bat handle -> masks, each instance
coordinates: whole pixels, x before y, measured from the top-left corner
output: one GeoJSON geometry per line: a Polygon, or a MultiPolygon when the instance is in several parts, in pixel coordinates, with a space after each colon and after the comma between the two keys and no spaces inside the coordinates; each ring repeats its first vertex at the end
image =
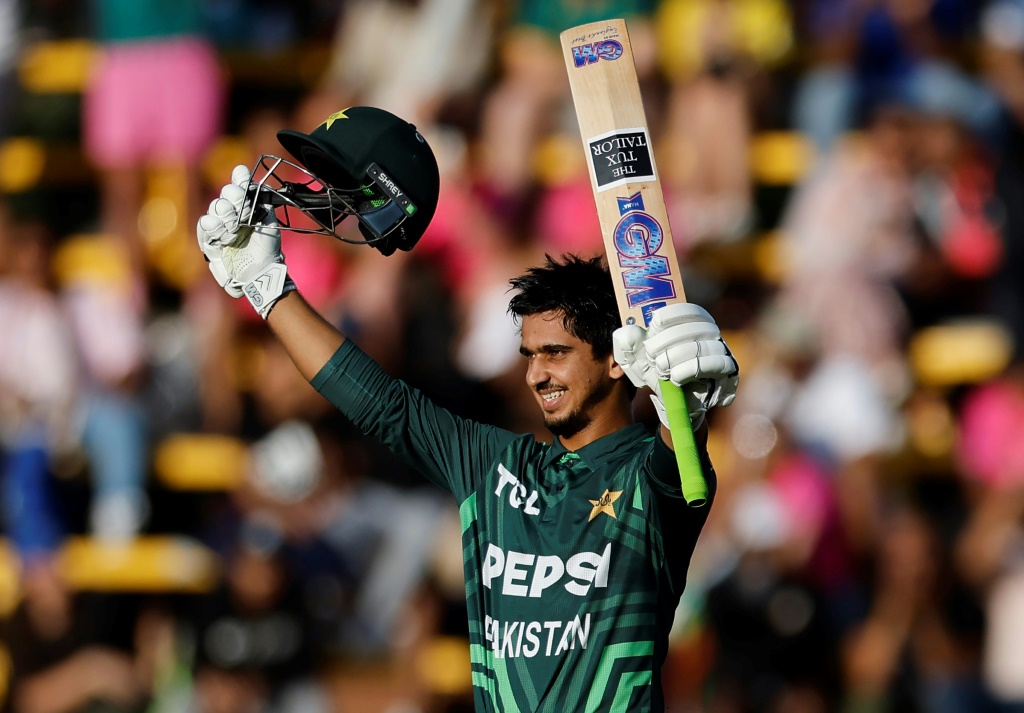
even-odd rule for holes
{"type": "Polygon", "coordinates": [[[700,458],[697,449],[685,397],[680,387],[668,381],[663,381],[660,385],[661,394],[668,418],[682,486],[682,492],[688,506],[693,507],[701,507],[707,502],[708,486],[704,476],[700,458]]]}

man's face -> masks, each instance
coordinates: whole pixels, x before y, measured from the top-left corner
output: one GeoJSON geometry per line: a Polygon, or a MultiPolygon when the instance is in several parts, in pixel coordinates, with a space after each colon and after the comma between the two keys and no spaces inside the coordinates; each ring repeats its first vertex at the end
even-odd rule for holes
{"type": "Polygon", "coordinates": [[[528,361],[526,380],[541,408],[546,426],[555,435],[565,438],[575,435],[592,422],[597,408],[606,402],[615,383],[611,373],[617,368],[612,357],[595,358],[591,345],[570,334],[563,326],[561,312],[548,312],[525,316],[522,323],[520,351],[528,361]]]}

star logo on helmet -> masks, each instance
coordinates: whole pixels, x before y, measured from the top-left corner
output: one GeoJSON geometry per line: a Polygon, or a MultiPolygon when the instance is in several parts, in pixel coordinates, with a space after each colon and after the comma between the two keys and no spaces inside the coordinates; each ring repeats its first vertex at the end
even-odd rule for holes
{"type": "Polygon", "coordinates": [[[328,117],[324,123],[326,124],[326,128],[329,130],[334,122],[339,119],[348,119],[345,113],[348,109],[343,109],[328,116],[328,117]]]}

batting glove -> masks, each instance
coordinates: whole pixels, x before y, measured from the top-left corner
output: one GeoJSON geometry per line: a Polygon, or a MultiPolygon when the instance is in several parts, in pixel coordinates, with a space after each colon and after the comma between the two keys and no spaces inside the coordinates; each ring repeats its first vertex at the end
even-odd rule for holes
{"type": "Polygon", "coordinates": [[[653,313],[649,328],[645,330],[637,325],[626,325],[614,331],[612,336],[614,357],[632,383],[639,388],[648,387],[652,390],[652,400],[663,424],[668,428],[668,420],[661,396],[660,381],[667,380],[681,387],[686,397],[691,422],[695,428],[703,421],[706,411],[716,406],[728,406],[734,400],[739,380],[738,365],[721,336],[720,329],[707,311],[691,303],[680,303],[661,308],[653,313]]]}
{"type": "Polygon", "coordinates": [[[251,177],[248,167],[241,165],[233,169],[231,182],[223,187],[219,197],[211,202],[208,212],[198,220],[197,235],[200,247],[207,259],[212,274],[229,295],[235,298],[245,296],[264,320],[276,301],[285,293],[297,289],[288,275],[281,248],[280,230],[272,209],[268,208],[265,216],[255,228],[242,225],[242,217],[249,215],[254,208],[247,190],[251,177]]]}

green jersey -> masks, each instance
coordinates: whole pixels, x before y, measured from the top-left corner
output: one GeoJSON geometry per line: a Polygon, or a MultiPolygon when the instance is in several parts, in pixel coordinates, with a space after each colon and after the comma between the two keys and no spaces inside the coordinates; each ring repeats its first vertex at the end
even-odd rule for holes
{"type": "MultiPolygon", "coordinates": [[[[659,711],[664,708],[660,675],[673,616],[684,587],[689,560],[710,506],[689,509],[682,497],[674,454],[639,423],[604,437],[572,453],[557,440],[551,446],[534,438],[461,418],[432,403],[418,391],[389,376],[349,341],[345,343],[312,381],[313,385],[366,433],[380,440],[395,454],[456,497],[460,512],[474,693],[477,711],[528,712],[659,711]]],[[[704,466],[712,500],[715,490],[715,475],[705,457],[704,466]]]]}

